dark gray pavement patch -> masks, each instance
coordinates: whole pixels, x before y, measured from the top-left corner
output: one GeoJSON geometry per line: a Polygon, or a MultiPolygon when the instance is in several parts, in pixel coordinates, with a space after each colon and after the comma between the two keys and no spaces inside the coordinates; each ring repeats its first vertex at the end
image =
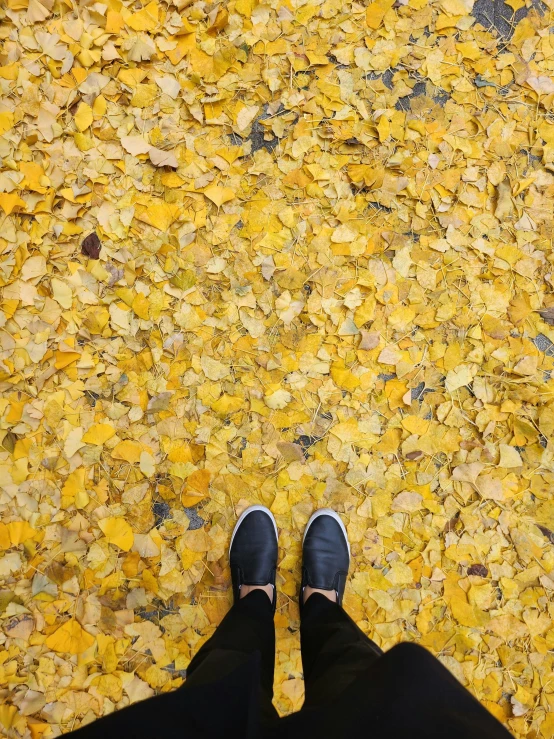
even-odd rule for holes
{"type": "Polygon", "coordinates": [[[163,501],[155,501],[152,505],[152,511],[155,517],[156,523],[156,527],[161,526],[165,520],[171,516],[169,504],[163,501]]]}
{"type": "Polygon", "coordinates": [[[539,350],[543,352],[548,356],[554,356],[554,344],[548,337],[543,334],[538,334],[532,341],[539,350]]]}
{"type": "Polygon", "coordinates": [[[204,519],[200,517],[195,507],[184,507],[185,512],[190,521],[189,530],[195,530],[200,528],[204,525],[205,521],[204,519]]]}
{"type": "Polygon", "coordinates": [[[546,8],[540,0],[532,0],[530,8],[525,7],[521,8],[514,13],[513,9],[503,0],[477,0],[473,8],[472,13],[473,17],[487,30],[495,29],[501,38],[505,40],[509,40],[513,34],[516,26],[523,18],[527,16],[532,7],[542,14],[546,8]]]}

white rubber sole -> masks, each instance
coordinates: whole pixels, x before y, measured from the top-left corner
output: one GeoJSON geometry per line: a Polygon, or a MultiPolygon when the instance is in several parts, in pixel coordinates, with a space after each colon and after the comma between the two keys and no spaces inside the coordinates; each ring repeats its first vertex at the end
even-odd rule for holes
{"type": "Polygon", "coordinates": [[[229,548],[229,553],[230,551],[236,534],[239,528],[247,516],[251,513],[257,511],[261,511],[265,513],[271,519],[275,531],[276,539],[278,539],[278,532],[276,523],[273,515],[267,507],[259,505],[254,505],[249,507],[242,513],[237,522],[235,526],[233,531],[229,548]]]}
{"type": "Polygon", "coordinates": [[[338,513],[331,509],[327,508],[323,508],[316,511],[310,518],[307,525],[305,530],[303,540],[303,544],[310,527],[315,520],[321,516],[326,515],[331,517],[337,521],[342,531],[346,541],[348,550],[349,561],[351,557],[350,546],[347,533],[345,527],[341,518],[338,513]]]}

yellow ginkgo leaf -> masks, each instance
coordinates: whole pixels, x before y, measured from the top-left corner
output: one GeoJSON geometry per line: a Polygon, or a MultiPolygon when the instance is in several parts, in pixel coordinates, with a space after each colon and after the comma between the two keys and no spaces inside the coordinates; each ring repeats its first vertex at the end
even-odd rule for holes
{"type": "Polygon", "coordinates": [[[156,2],[151,2],[141,10],[135,13],[127,20],[127,24],[134,30],[139,31],[153,31],[158,24],[159,9],[156,2]]]}
{"type": "Polygon", "coordinates": [[[167,231],[173,222],[178,218],[181,213],[180,207],[174,204],[153,201],[148,207],[141,211],[137,211],[136,216],[137,219],[150,225],[161,231],[167,231]]]}
{"type": "Polygon", "coordinates": [[[223,204],[234,199],[235,197],[235,192],[232,188],[220,186],[214,184],[204,189],[204,195],[212,201],[216,205],[219,207],[223,204]]]}
{"type": "Polygon", "coordinates": [[[97,424],[93,424],[83,436],[82,441],[89,444],[100,446],[115,435],[115,429],[110,424],[98,423],[97,424]]]}
{"type": "Polygon", "coordinates": [[[499,444],[500,456],[499,466],[503,468],[513,468],[522,466],[523,462],[520,454],[515,447],[505,444],[499,444]]]}
{"type": "Polygon", "coordinates": [[[99,526],[105,535],[108,542],[117,546],[124,551],[129,551],[133,545],[134,537],[131,527],[124,519],[112,516],[103,519],[99,521],[99,526]]]}
{"type": "Polygon", "coordinates": [[[131,440],[124,440],[117,444],[117,445],[112,451],[112,456],[116,459],[122,459],[132,464],[139,463],[142,452],[147,450],[140,442],[131,440]]]}
{"type": "Polygon", "coordinates": [[[15,208],[26,208],[26,203],[21,199],[17,193],[2,193],[0,196],[0,206],[6,215],[10,215],[15,208]]]}
{"type": "Polygon", "coordinates": [[[188,477],[186,481],[186,488],[182,494],[181,500],[184,507],[194,506],[208,495],[209,489],[209,484],[211,476],[209,470],[203,469],[193,471],[188,477]]]}
{"type": "Polygon", "coordinates": [[[14,123],[14,113],[10,111],[4,111],[0,113],[0,135],[2,135],[8,131],[13,127],[14,123]]]}
{"type": "Polygon", "coordinates": [[[29,724],[28,726],[30,733],[32,739],[40,739],[46,731],[50,729],[50,725],[47,723],[37,723],[33,724],[29,724]]]}
{"type": "Polygon", "coordinates": [[[225,416],[229,414],[234,413],[244,406],[244,400],[239,397],[231,396],[227,394],[223,394],[216,401],[211,404],[211,408],[217,413],[222,416],[225,416]]]}
{"type": "Polygon", "coordinates": [[[10,729],[13,725],[18,714],[17,706],[12,705],[4,705],[0,707],[0,725],[6,729],[10,729]]]}
{"type": "Polygon", "coordinates": [[[79,467],[68,476],[62,488],[62,508],[67,508],[74,504],[79,503],[78,507],[85,507],[88,502],[88,496],[86,490],[86,472],[83,467],[79,467]]]}
{"type": "Polygon", "coordinates": [[[25,541],[31,538],[36,534],[36,530],[26,521],[15,521],[8,524],[7,525],[9,536],[12,546],[16,546],[25,541]]]}
{"type": "Polygon", "coordinates": [[[44,641],[48,648],[57,652],[62,652],[74,655],[80,654],[90,648],[94,642],[94,637],[82,628],[76,620],[73,619],[66,622],[61,626],[44,641]]]}
{"type": "Polygon", "coordinates": [[[87,103],[81,102],[78,108],[74,118],[77,129],[81,132],[85,131],[93,122],[93,113],[91,108],[87,103]]]}
{"type": "Polygon", "coordinates": [[[81,357],[80,353],[76,352],[62,352],[58,351],[55,355],[55,369],[62,369],[66,367],[76,361],[81,357]]]}
{"type": "Polygon", "coordinates": [[[94,306],[93,309],[89,309],[84,320],[84,324],[90,333],[95,334],[101,334],[107,325],[110,317],[108,310],[104,307],[94,306]]]}
{"type": "Polygon", "coordinates": [[[150,306],[148,298],[142,293],[138,293],[134,299],[132,303],[132,308],[136,315],[140,318],[145,320],[149,320],[149,308],[150,306]]]}
{"type": "Polygon", "coordinates": [[[47,177],[43,168],[38,162],[34,161],[32,162],[22,162],[19,166],[20,172],[25,176],[21,183],[20,182],[21,187],[42,194],[46,193],[50,182],[49,178],[47,177]]]}
{"type": "Polygon", "coordinates": [[[330,374],[333,380],[339,388],[341,388],[351,392],[359,386],[360,382],[359,378],[352,373],[349,369],[337,362],[332,365],[330,374]]]}
{"type": "Polygon", "coordinates": [[[452,392],[472,382],[475,374],[474,368],[468,364],[460,364],[459,366],[449,371],[446,376],[445,385],[447,391],[452,392]]]}
{"type": "Polygon", "coordinates": [[[387,3],[371,2],[366,9],[366,23],[370,29],[376,30],[380,27],[387,9],[387,3]]]}
{"type": "Polygon", "coordinates": [[[156,469],[153,456],[147,452],[142,451],[140,455],[139,462],[140,471],[147,477],[152,477],[154,474],[156,469]]]}
{"type": "Polygon", "coordinates": [[[386,141],[390,135],[390,123],[388,119],[384,114],[379,119],[377,126],[378,133],[380,142],[386,141]]]}

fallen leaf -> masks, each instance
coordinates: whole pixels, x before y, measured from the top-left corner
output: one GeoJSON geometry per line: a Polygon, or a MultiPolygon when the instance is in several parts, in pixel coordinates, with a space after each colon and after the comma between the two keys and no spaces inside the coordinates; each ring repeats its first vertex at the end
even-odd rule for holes
{"type": "Polygon", "coordinates": [[[130,135],[121,137],[121,144],[126,151],[134,156],[149,153],[152,147],[143,137],[136,135],[130,135]]]}
{"type": "Polygon", "coordinates": [[[67,621],[49,636],[46,638],[45,643],[48,648],[54,651],[74,655],[80,654],[90,648],[94,643],[94,637],[85,630],[75,619],[67,621]]]}
{"type": "Polygon", "coordinates": [[[115,429],[109,424],[97,423],[99,424],[93,424],[82,437],[83,443],[101,446],[116,434],[115,429]]]}
{"type": "Polygon", "coordinates": [[[232,188],[215,185],[212,185],[204,189],[204,193],[215,205],[219,207],[225,203],[235,199],[235,193],[232,188]]]}
{"type": "Polygon", "coordinates": [[[92,124],[93,120],[93,114],[92,110],[88,104],[82,102],[79,106],[75,115],[75,122],[76,126],[79,131],[84,131],[92,124]]]}
{"type": "Polygon", "coordinates": [[[112,516],[100,520],[98,524],[100,528],[103,532],[108,542],[115,545],[124,551],[129,551],[133,544],[134,538],[132,528],[124,519],[112,516]]]}
{"type": "Polygon", "coordinates": [[[86,237],[81,244],[81,252],[85,255],[92,259],[99,259],[101,247],[101,243],[100,240],[95,232],[93,232],[86,237]]]}
{"type": "Polygon", "coordinates": [[[150,160],[156,167],[169,166],[167,167],[177,168],[179,164],[174,153],[161,150],[154,147],[151,147],[148,152],[150,160]]]}

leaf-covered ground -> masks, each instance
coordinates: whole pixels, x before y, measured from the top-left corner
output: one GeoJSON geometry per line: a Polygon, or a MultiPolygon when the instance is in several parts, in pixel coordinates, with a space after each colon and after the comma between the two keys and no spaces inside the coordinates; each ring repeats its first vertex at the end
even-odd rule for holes
{"type": "Polygon", "coordinates": [[[554,45],[552,0],[377,0],[369,4],[336,0],[231,0],[228,4],[185,0],[3,0],[0,10],[0,383],[0,619],[0,728],[12,738],[47,739],[142,698],[180,686],[190,657],[230,607],[227,543],[237,515],[248,503],[269,505],[280,527],[276,704],[283,714],[299,708],[302,698],[297,599],[301,531],[314,507],[332,506],[344,515],[354,558],[345,606],[364,630],[385,649],[406,638],[427,646],[518,738],[554,736],[554,504],[553,500],[554,360],[554,45]]]}

